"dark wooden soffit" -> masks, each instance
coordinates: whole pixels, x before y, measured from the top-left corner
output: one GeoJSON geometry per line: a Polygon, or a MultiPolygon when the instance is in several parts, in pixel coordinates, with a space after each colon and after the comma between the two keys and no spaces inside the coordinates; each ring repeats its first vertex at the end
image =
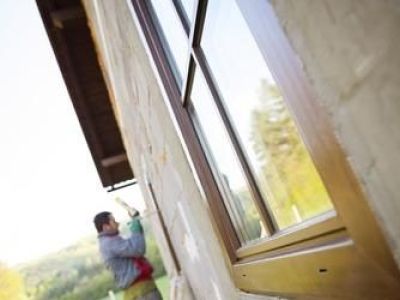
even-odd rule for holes
{"type": "Polygon", "coordinates": [[[134,176],[127,159],[120,132],[112,108],[110,99],[96,53],[93,41],[82,4],[79,0],[36,0],[40,13],[62,74],[85,137],[93,158],[103,186],[108,187],[133,178],[134,176]]]}

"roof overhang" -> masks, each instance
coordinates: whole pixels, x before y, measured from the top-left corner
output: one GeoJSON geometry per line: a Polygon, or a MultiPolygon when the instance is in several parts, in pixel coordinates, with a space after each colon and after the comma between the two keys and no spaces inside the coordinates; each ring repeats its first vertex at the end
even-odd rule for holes
{"type": "Polygon", "coordinates": [[[109,94],[105,82],[83,7],[79,0],[36,0],[37,4],[50,41],[71,99],[103,186],[108,187],[132,179],[134,175],[128,161],[118,125],[112,107],[109,94]]]}

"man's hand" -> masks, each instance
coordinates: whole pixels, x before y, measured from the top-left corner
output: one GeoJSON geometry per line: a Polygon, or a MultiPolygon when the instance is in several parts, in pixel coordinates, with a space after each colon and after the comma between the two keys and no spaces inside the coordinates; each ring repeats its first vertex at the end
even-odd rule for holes
{"type": "Polygon", "coordinates": [[[140,221],[139,217],[133,217],[131,221],[128,224],[128,226],[131,232],[134,233],[143,233],[143,228],[140,221]]]}
{"type": "Polygon", "coordinates": [[[139,212],[135,209],[130,207],[130,209],[128,211],[128,215],[132,218],[138,217],[139,216],[139,212]]]}

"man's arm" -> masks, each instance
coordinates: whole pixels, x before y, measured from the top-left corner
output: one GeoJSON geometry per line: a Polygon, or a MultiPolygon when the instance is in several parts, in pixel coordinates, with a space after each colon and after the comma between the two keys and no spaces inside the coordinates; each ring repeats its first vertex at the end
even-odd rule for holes
{"type": "Polygon", "coordinates": [[[144,235],[140,233],[133,233],[131,237],[127,239],[124,239],[120,237],[116,238],[110,246],[110,251],[112,255],[119,257],[140,257],[144,255],[145,251],[145,242],[144,235]]]}

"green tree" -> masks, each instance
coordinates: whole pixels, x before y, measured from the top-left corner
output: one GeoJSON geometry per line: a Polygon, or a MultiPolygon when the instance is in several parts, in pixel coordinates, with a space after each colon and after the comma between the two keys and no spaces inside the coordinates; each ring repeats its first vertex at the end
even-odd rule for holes
{"type": "Polygon", "coordinates": [[[285,227],[325,211],[332,207],[327,192],[301,139],[294,122],[284,102],[278,87],[263,80],[260,87],[259,98],[259,106],[252,112],[252,134],[253,148],[257,155],[262,171],[258,175],[262,182],[262,189],[268,199],[268,203],[271,208],[280,227],[285,227]]]}
{"type": "Polygon", "coordinates": [[[25,299],[23,282],[21,276],[15,271],[11,269],[6,267],[4,264],[0,263],[0,300],[9,300],[11,299],[16,300],[20,300],[25,299]]]}
{"type": "MultiPolygon", "coordinates": [[[[65,300],[100,299],[106,297],[110,289],[116,291],[114,282],[111,272],[105,268],[104,264],[101,260],[96,237],[92,236],[56,253],[47,256],[37,261],[21,267],[21,272],[24,276],[29,296],[31,300],[65,300]]],[[[147,246],[147,256],[154,266],[154,278],[165,274],[165,270],[157,247],[152,233],[148,230],[149,226],[144,222],[144,228],[146,236],[147,246]]],[[[16,300],[19,298],[6,298],[16,300]]]]}

